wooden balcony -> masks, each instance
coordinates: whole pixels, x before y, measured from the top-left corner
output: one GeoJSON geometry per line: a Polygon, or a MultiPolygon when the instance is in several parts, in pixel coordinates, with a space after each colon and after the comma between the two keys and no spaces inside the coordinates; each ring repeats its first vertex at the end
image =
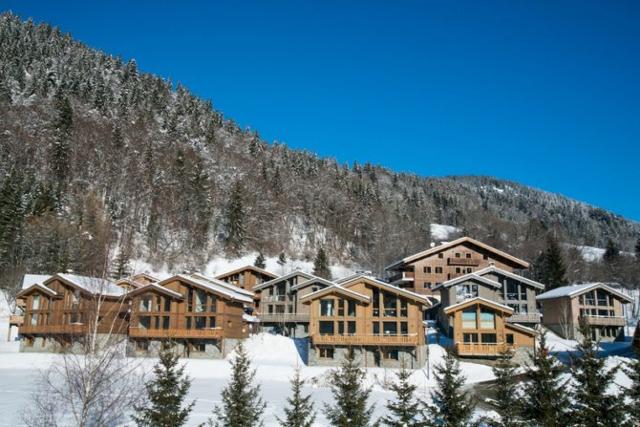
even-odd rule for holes
{"type": "Polygon", "coordinates": [[[87,325],[78,323],[78,324],[50,325],[22,325],[19,329],[19,333],[23,335],[36,334],[58,334],[79,335],[87,333],[87,325]]]}
{"type": "Polygon", "coordinates": [[[626,322],[625,318],[622,316],[596,316],[591,315],[587,316],[583,316],[589,325],[600,326],[625,326],[626,322]]]}
{"type": "Polygon", "coordinates": [[[317,333],[311,334],[311,340],[314,345],[333,345],[356,346],[366,345],[387,346],[417,346],[419,343],[419,338],[417,334],[409,335],[322,335],[317,333]]]}
{"type": "Polygon", "coordinates": [[[9,325],[14,326],[12,325],[18,326],[22,326],[24,322],[24,317],[23,315],[11,314],[9,318],[9,325]]]}
{"type": "Polygon", "coordinates": [[[511,316],[505,319],[506,322],[511,323],[540,323],[541,317],[541,313],[516,313],[511,316]]]}
{"type": "Polygon", "coordinates": [[[493,344],[487,343],[456,343],[455,348],[456,354],[460,356],[487,356],[492,357],[497,356],[507,350],[510,346],[504,343],[497,343],[493,344]]]}
{"type": "Polygon", "coordinates": [[[304,323],[308,323],[310,317],[308,313],[274,313],[268,314],[260,314],[258,317],[262,323],[293,323],[297,322],[304,323]]]}
{"type": "Polygon", "coordinates": [[[388,277],[387,279],[391,284],[395,284],[403,282],[409,282],[414,281],[415,275],[416,274],[412,271],[402,271],[394,274],[388,277]]]}
{"type": "Polygon", "coordinates": [[[147,329],[145,328],[129,327],[129,336],[133,338],[152,338],[175,339],[183,339],[187,338],[198,339],[213,339],[222,338],[224,334],[223,328],[191,329],[178,329],[174,328],[166,329],[147,329]]]}
{"type": "Polygon", "coordinates": [[[447,260],[448,265],[455,266],[479,266],[480,264],[480,259],[474,258],[463,258],[449,257],[447,260]]]}
{"type": "Polygon", "coordinates": [[[261,301],[266,303],[269,302],[286,302],[290,301],[287,297],[287,295],[263,295],[265,296],[261,296],[261,301]]]}

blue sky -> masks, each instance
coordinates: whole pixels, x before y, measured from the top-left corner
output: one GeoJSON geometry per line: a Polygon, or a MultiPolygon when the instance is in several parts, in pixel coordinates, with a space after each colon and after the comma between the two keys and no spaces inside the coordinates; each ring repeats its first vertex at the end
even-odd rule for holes
{"type": "Polygon", "coordinates": [[[640,221],[640,24],[640,1],[483,1],[479,0],[330,2],[293,1],[215,2],[110,1],[98,6],[95,2],[0,0],[0,9],[56,25],[91,46],[125,58],[135,58],[141,70],[158,74],[188,87],[199,96],[211,99],[216,107],[244,127],[256,128],[263,138],[334,157],[343,162],[366,161],[426,176],[463,175],[492,175],[570,196],[640,221]]]}

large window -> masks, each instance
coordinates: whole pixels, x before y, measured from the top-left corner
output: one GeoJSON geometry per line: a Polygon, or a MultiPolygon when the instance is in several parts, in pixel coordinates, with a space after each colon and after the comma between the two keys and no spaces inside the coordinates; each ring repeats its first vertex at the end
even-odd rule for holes
{"type": "Polygon", "coordinates": [[[206,328],[206,324],[207,318],[203,316],[199,316],[195,317],[195,329],[204,329],[206,328]]]}
{"type": "Polygon", "coordinates": [[[402,298],[400,300],[400,317],[407,317],[408,315],[408,304],[406,299],[402,298]]]}
{"type": "Polygon", "coordinates": [[[462,315],[462,329],[477,329],[477,319],[476,321],[477,314],[475,308],[472,308],[463,310],[462,315]]]}
{"type": "Polygon", "coordinates": [[[464,333],[463,336],[463,340],[465,344],[469,344],[478,343],[478,334],[476,333],[464,333]]]}
{"type": "Polygon", "coordinates": [[[408,322],[400,322],[400,333],[405,336],[408,335],[408,322]]]}
{"type": "Polygon", "coordinates": [[[207,295],[205,291],[200,289],[196,289],[195,292],[195,311],[198,312],[205,312],[207,308],[207,295]]]}
{"type": "Polygon", "coordinates": [[[347,331],[349,335],[355,335],[356,333],[356,322],[354,321],[348,321],[347,324],[347,331]]]}
{"type": "Polygon", "coordinates": [[[344,316],[344,299],[338,299],[338,316],[344,316]]]}
{"type": "Polygon", "coordinates": [[[497,338],[496,334],[492,333],[484,333],[482,334],[481,335],[481,340],[483,344],[496,344],[497,342],[497,338]]]}
{"type": "Polygon", "coordinates": [[[138,321],[138,326],[139,328],[148,329],[151,327],[151,317],[149,316],[139,316],[138,321]]]}
{"type": "Polygon", "coordinates": [[[379,317],[380,315],[380,294],[378,289],[377,288],[373,288],[372,293],[372,299],[373,305],[372,303],[373,309],[373,316],[375,317],[379,317]]]}
{"type": "Polygon", "coordinates": [[[478,284],[463,284],[456,287],[456,297],[458,302],[461,302],[465,300],[474,298],[478,296],[478,284]]]}
{"type": "Polygon", "coordinates": [[[152,296],[143,296],[140,300],[140,311],[143,312],[148,312],[152,311],[152,296]]]}
{"type": "Polygon", "coordinates": [[[597,305],[600,306],[608,306],[609,304],[609,299],[607,293],[603,290],[599,289],[598,291],[597,289],[597,305]]]}
{"type": "Polygon", "coordinates": [[[40,305],[41,299],[40,295],[37,294],[33,295],[31,310],[38,310],[40,309],[40,305]]]}
{"type": "Polygon", "coordinates": [[[319,347],[319,357],[325,359],[333,359],[334,357],[334,349],[330,347],[319,347]]]}
{"type": "Polygon", "coordinates": [[[379,335],[380,333],[380,323],[378,322],[373,322],[372,325],[372,330],[374,335],[379,335]]]}
{"type": "Polygon", "coordinates": [[[320,302],[320,316],[333,316],[334,314],[334,300],[332,299],[321,299],[320,302]]]}
{"type": "Polygon", "coordinates": [[[319,333],[322,335],[333,335],[334,333],[334,322],[332,321],[320,321],[319,324],[319,333]]]}
{"type": "Polygon", "coordinates": [[[480,328],[483,329],[494,329],[496,328],[495,317],[495,313],[492,311],[487,310],[483,309],[481,312],[480,317],[480,328]]]}
{"type": "Polygon", "coordinates": [[[350,317],[355,317],[356,315],[356,302],[351,300],[348,301],[348,306],[347,315],[350,317]]]}
{"type": "Polygon", "coordinates": [[[386,335],[397,335],[397,322],[383,322],[383,333],[386,335]]]}
{"type": "Polygon", "coordinates": [[[397,317],[397,297],[394,295],[386,292],[383,294],[384,306],[384,317],[397,317]]]}

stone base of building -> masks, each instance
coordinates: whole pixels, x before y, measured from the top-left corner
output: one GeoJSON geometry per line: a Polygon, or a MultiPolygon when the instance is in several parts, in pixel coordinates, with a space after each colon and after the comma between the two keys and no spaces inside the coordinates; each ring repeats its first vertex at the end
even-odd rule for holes
{"type": "MultiPolygon", "coordinates": [[[[75,336],[73,335],[35,335],[31,336],[21,336],[19,351],[27,353],[59,353],[64,352],[81,353],[85,350],[86,336],[82,335],[75,336]]],[[[121,334],[98,334],[96,342],[100,345],[110,341],[115,345],[123,345],[123,350],[126,337],[121,334]]]]}
{"type": "Polygon", "coordinates": [[[130,338],[127,347],[127,355],[133,357],[157,357],[161,350],[165,347],[171,345],[175,352],[181,357],[196,359],[222,359],[229,355],[242,340],[233,338],[217,339],[185,340],[165,341],[167,340],[133,339],[130,338]]]}
{"type": "MultiPolygon", "coordinates": [[[[591,325],[590,327],[593,339],[603,342],[611,342],[624,340],[624,326],[607,326],[591,325]]],[[[556,334],[565,339],[580,340],[582,337],[578,327],[556,324],[545,324],[545,326],[556,334]]]]}
{"type": "Polygon", "coordinates": [[[347,356],[349,351],[353,351],[355,355],[355,359],[361,367],[368,368],[376,367],[391,368],[398,368],[405,367],[409,369],[419,369],[425,366],[426,358],[427,346],[409,347],[393,347],[361,346],[357,347],[337,346],[313,346],[311,343],[308,353],[308,366],[339,366],[347,356]]]}
{"type": "Polygon", "coordinates": [[[309,336],[308,327],[308,323],[288,323],[284,324],[280,323],[263,323],[260,328],[262,332],[274,334],[282,335],[293,338],[305,338],[309,336]]]}

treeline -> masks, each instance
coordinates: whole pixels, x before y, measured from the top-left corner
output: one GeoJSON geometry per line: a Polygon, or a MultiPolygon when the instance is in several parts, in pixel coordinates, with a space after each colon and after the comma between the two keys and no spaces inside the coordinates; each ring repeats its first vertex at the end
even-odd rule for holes
{"type": "MultiPolygon", "coordinates": [[[[429,246],[431,223],[453,224],[467,234],[526,259],[536,259],[551,234],[562,242],[603,247],[610,238],[624,252],[631,252],[640,232],[640,225],[606,211],[558,196],[492,178],[426,178],[397,173],[367,163],[346,165],[276,143],[266,143],[255,130],[245,130],[180,85],[140,71],[135,63],[91,49],[48,24],[36,24],[7,13],[0,15],[0,229],[0,266],[3,270],[2,287],[10,286],[25,271],[46,273],[69,270],[92,275],[121,274],[131,259],[142,259],[169,269],[198,269],[215,255],[237,256],[252,251],[272,256],[285,253],[292,257],[311,260],[321,246],[331,260],[360,266],[378,273],[391,261],[429,246]],[[115,274],[99,262],[106,254],[119,265],[115,274]]],[[[592,274],[586,263],[567,270],[570,277],[592,274]]]]}
{"type": "MultiPolygon", "coordinates": [[[[544,333],[531,363],[520,376],[506,353],[493,368],[496,380],[494,386],[495,397],[490,403],[497,415],[478,417],[474,412],[476,403],[468,391],[464,391],[465,378],[453,353],[449,352],[435,370],[436,385],[428,402],[417,394],[417,386],[410,382],[412,370],[402,369],[397,372],[395,381],[389,388],[395,396],[385,404],[385,415],[379,419],[374,418],[374,406],[370,401],[371,388],[365,386],[365,370],[359,367],[353,352],[349,353],[339,368],[332,370],[328,378],[334,401],[316,409],[311,395],[304,395],[305,381],[298,370],[291,381],[291,393],[283,410],[284,416],[276,419],[282,427],[312,427],[320,409],[332,427],[367,427],[372,426],[413,427],[466,427],[482,425],[493,427],[554,426],[606,427],[637,426],[640,422],[640,359],[631,360],[626,366],[607,366],[606,359],[598,357],[598,343],[592,340],[588,325],[582,324],[581,329],[582,337],[567,369],[550,353],[544,333]],[[618,386],[614,379],[620,369],[625,370],[632,383],[628,388],[618,386]]],[[[164,350],[155,369],[155,377],[146,384],[147,396],[145,402],[137,407],[133,418],[139,426],[157,426],[176,427],[185,424],[195,402],[184,402],[191,382],[184,372],[184,367],[177,369],[178,357],[170,350],[164,350]]],[[[232,363],[232,373],[228,384],[222,392],[222,403],[214,408],[208,425],[224,427],[250,427],[262,425],[266,404],[261,396],[260,386],[254,384],[255,373],[241,344],[232,363]]]]}

